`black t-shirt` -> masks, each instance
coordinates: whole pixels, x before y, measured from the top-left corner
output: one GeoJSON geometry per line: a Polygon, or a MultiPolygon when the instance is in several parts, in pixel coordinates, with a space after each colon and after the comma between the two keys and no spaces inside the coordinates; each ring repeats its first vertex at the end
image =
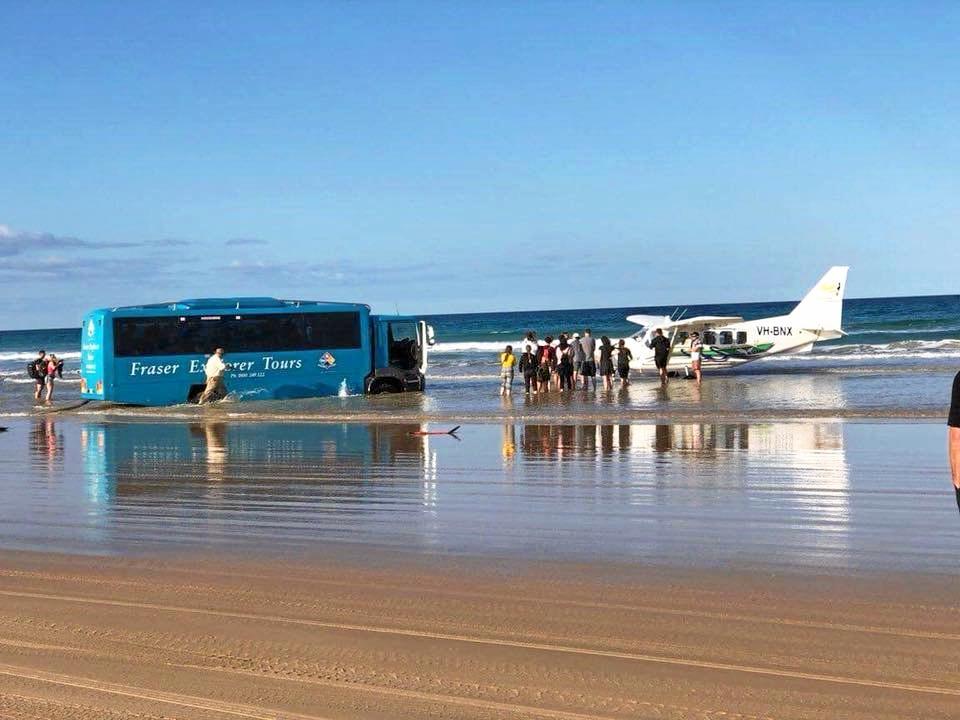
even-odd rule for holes
{"type": "Polygon", "coordinates": [[[948,425],[952,427],[960,427],[960,371],[954,378],[952,389],[952,396],[948,420],[948,425]]]}
{"type": "Polygon", "coordinates": [[[650,343],[650,347],[654,350],[656,357],[665,357],[669,354],[670,348],[670,341],[665,336],[659,335],[661,336],[655,336],[650,343]]]}

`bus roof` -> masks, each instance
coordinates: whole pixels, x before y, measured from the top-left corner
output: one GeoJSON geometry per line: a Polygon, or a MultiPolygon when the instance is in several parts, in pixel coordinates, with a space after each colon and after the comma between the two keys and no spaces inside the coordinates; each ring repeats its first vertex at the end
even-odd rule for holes
{"type": "Polygon", "coordinates": [[[197,298],[159,303],[117,307],[101,309],[102,312],[129,312],[136,313],[140,311],[163,312],[173,313],[193,310],[235,312],[239,310],[293,310],[308,311],[312,309],[323,310],[361,311],[370,309],[367,304],[303,300],[285,300],[268,297],[229,297],[225,298],[197,298]]]}

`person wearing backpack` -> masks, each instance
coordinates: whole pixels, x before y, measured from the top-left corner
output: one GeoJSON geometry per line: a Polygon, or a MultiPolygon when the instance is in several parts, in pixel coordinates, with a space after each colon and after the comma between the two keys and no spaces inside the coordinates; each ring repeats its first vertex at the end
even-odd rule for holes
{"type": "Polygon", "coordinates": [[[27,374],[35,383],[35,392],[34,394],[35,400],[39,400],[44,387],[46,375],[46,364],[45,359],[46,355],[45,350],[38,350],[38,357],[27,365],[27,374]]]}

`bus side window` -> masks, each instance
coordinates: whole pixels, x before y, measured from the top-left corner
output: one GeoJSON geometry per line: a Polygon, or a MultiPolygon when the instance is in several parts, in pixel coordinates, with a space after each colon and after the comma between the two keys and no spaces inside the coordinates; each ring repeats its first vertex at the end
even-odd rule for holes
{"type": "Polygon", "coordinates": [[[732,331],[721,331],[719,334],[719,345],[729,345],[733,344],[733,335],[732,331]]]}
{"type": "Polygon", "coordinates": [[[717,343],[717,339],[715,331],[706,331],[702,334],[703,340],[704,345],[713,345],[717,343]]]}
{"type": "Polygon", "coordinates": [[[744,331],[738,331],[736,335],[736,340],[737,344],[742,345],[747,344],[747,333],[744,331]]]}

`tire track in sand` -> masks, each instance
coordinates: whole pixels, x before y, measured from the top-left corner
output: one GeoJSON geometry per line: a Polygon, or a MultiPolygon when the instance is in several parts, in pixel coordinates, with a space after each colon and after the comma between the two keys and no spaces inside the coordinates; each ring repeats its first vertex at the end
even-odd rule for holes
{"type": "Polygon", "coordinates": [[[191,709],[201,710],[254,720],[332,720],[326,717],[263,709],[241,704],[232,703],[166,691],[153,690],[103,681],[77,676],[48,672],[12,665],[0,664],[0,675],[115,695],[129,698],[173,705],[191,709]]]}
{"type": "MultiPolygon", "coordinates": [[[[612,716],[583,713],[465,697],[440,694],[406,689],[382,687],[363,684],[313,678],[301,678],[285,676],[272,676],[275,680],[365,692],[427,702],[459,705],[477,709],[501,712],[521,713],[560,720],[613,720],[612,716]]],[[[662,717],[664,711],[677,711],[682,713],[676,717],[690,717],[684,713],[695,712],[702,718],[709,720],[715,717],[725,720],[773,720],[767,716],[758,716],[727,712],[718,710],[700,709],[694,710],[686,707],[639,701],[632,703],[653,710],[662,717]]],[[[195,669],[261,678],[264,674],[253,671],[219,667],[193,666],[180,666],[195,669]]]]}
{"type": "MultiPolygon", "coordinates": [[[[872,634],[895,637],[953,641],[960,641],[960,634],[869,625],[759,616],[747,614],[624,603],[578,600],[559,598],[515,596],[502,594],[436,588],[431,590],[450,597],[458,597],[515,603],[544,604],[584,609],[611,610],[744,623],[793,627],[817,630],[872,634]]],[[[89,578],[40,573],[23,573],[0,570],[0,576],[29,577],[33,579],[90,583],[89,578]]],[[[350,587],[352,582],[334,580],[291,578],[310,584],[338,587],[350,587]]],[[[419,588],[395,584],[376,583],[374,588],[410,593],[419,592],[419,588]]],[[[178,590],[200,592],[222,592],[222,588],[194,584],[175,586],[178,590]]],[[[116,581],[112,580],[92,580],[99,585],[119,584],[144,588],[152,587],[152,583],[132,581],[116,581]]],[[[236,589],[230,591],[239,597],[260,595],[248,590],[236,589]]],[[[243,576],[235,573],[219,573],[204,570],[205,574],[217,574],[234,578],[243,576]]],[[[939,607],[937,611],[951,611],[957,609],[952,607],[939,607]]],[[[187,569],[173,568],[178,572],[187,572],[187,569]]],[[[261,579],[261,576],[249,575],[245,577],[261,579]]]]}
{"type": "Polygon", "coordinates": [[[446,633],[441,633],[345,623],[338,623],[270,615],[140,602],[14,591],[0,591],[0,595],[15,597],[104,606],[134,608],[165,612],[221,617],[359,632],[542,651],[573,655],[613,658],[632,661],[783,678],[908,692],[960,697],[960,688],[952,688],[894,682],[756,666],[576,647],[572,646],[478,637],[446,633]]]}

